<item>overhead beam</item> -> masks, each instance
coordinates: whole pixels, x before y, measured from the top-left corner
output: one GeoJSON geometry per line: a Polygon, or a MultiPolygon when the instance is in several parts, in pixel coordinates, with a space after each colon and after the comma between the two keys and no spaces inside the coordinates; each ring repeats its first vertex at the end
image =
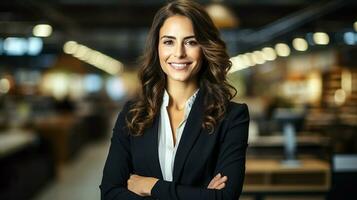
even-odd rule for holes
{"type": "Polygon", "coordinates": [[[321,1],[306,8],[297,12],[282,18],[272,23],[267,25],[261,29],[257,31],[243,37],[239,38],[239,42],[243,48],[242,50],[249,50],[249,48],[253,48],[264,44],[277,38],[278,37],[293,31],[310,22],[333,11],[337,10],[344,6],[345,6],[351,2],[351,0],[334,0],[330,1],[321,1]]]}
{"type": "Polygon", "coordinates": [[[75,22],[75,20],[70,18],[63,13],[57,9],[55,4],[52,4],[46,1],[29,0],[27,1],[18,1],[18,3],[28,9],[33,9],[38,12],[43,16],[43,20],[53,23],[62,27],[63,31],[65,35],[69,35],[71,37],[80,37],[81,34],[80,29],[80,25],[75,22]]]}

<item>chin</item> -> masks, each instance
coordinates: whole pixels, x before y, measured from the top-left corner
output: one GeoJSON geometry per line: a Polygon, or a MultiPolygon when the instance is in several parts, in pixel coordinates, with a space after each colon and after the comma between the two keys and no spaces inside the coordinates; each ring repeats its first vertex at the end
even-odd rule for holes
{"type": "Polygon", "coordinates": [[[172,80],[182,82],[188,82],[188,79],[186,78],[172,78],[172,80]]]}

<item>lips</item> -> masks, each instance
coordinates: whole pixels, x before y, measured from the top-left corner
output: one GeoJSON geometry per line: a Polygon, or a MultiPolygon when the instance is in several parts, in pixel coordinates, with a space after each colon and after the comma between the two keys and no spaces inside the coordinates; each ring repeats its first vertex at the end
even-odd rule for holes
{"type": "Polygon", "coordinates": [[[179,62],[181,63],[177,62],[169,62],[169,65],[173,68],[177,70],[181,70],[186,68],[187,67],[192,63],[190,62],[179,62]]]}

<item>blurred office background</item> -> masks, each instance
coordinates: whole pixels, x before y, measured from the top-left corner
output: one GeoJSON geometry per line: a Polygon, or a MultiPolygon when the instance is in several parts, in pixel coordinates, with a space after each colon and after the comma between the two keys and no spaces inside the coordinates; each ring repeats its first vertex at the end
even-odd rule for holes
{"type": "MultiPolygon", "coordinates": [[[[14,0],[1,0],[0,5],[0,199],[66,200],[99,199],[99,184],[114,121],[124,102],[136,95],[138,87],[136,59],[142,54],[144,42],[155,11],[167,1],[160,0],[14,0]]],[[[218,26],[227,45],[233,66],[229,74],[229,81],[239,90],[235,101],[248,103],[251,117],[246,176],[242,199],[272,200],[329,199],[356,199],[357,155],[357,2],[345,0],[200,0],[218,26]]]]}

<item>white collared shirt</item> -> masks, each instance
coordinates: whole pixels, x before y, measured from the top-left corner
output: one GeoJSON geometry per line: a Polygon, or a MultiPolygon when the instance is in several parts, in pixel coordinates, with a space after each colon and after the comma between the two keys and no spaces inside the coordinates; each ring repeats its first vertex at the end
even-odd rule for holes
{"type": "Polygon", "coordinates": [[[163,100],[160,111],[160,118],[158,132],[158,140],[159,147],[158,145],[159,161],[164,181],[172,181],[173,177],[173,171],[175,156],[181,137],[183,131],[189,114],[196,97],[199,89],[197,89],[191,97],[187,100],[185,104],[184,115],[182,122],[178,126],[176,130],[176,145],[173,144],[173,135],[170,122],[169,116],[167,110],[169,103],[169,96],[166,90],[164,91],[163,100]]]}

